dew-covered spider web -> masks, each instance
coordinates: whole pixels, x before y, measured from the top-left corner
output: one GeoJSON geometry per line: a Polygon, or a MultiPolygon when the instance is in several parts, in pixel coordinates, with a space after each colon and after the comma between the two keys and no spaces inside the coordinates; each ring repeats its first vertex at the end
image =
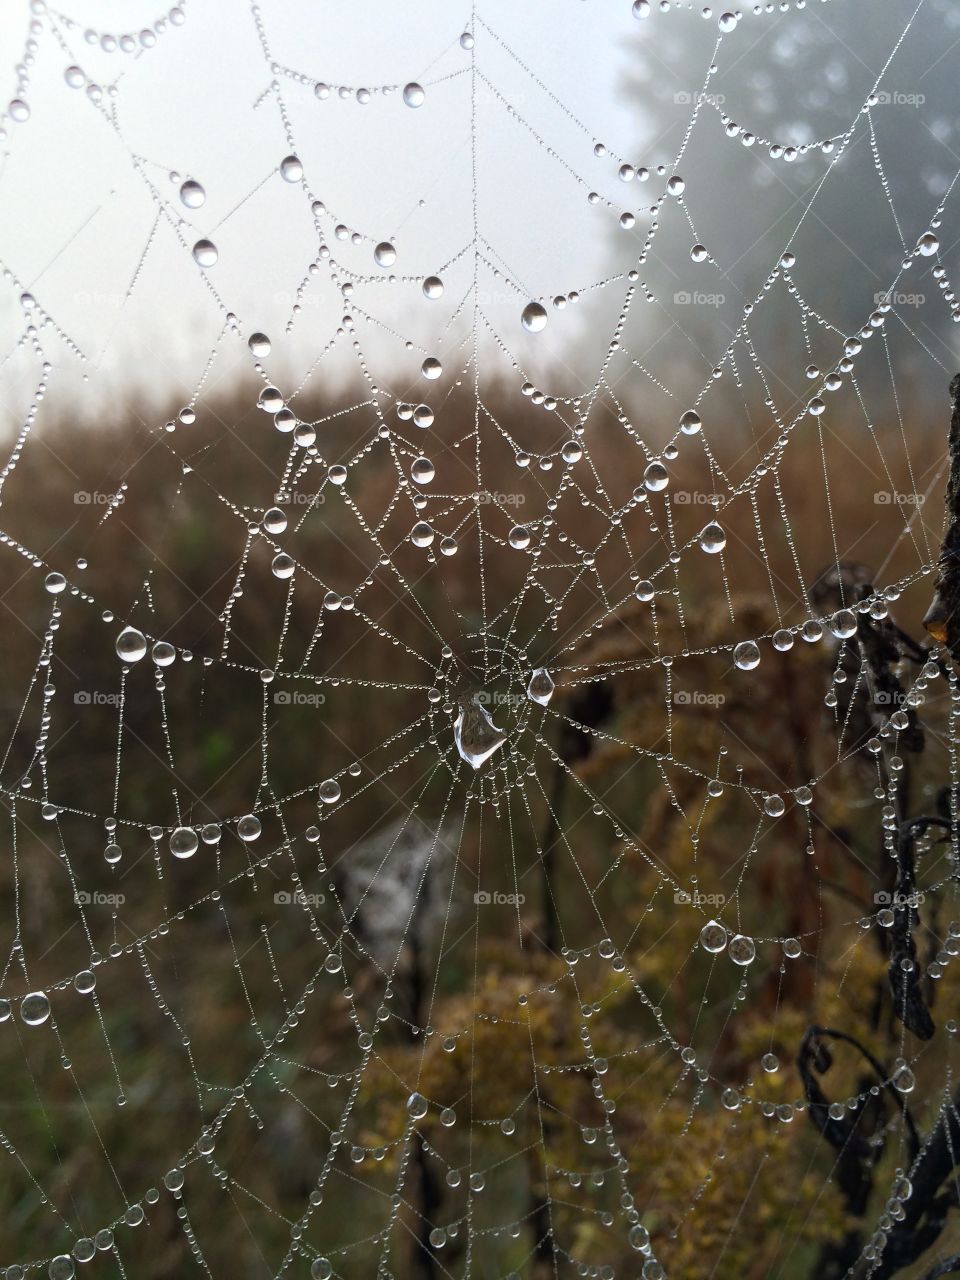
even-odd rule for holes
{"type": "Polygon", "coordinates": [[[960,1268],[960,1116],[957,1091],[957,675],[938,620],[924,628],[941,550],[955,353],[960,16],[948,0],[796,0],[728,12],[665,0],[423,3],[189,0],[159,16],[147,2],[7,5],[0,228],[4,448],[0,482],[0,893],[0,1276],[397,1277],[934,1277],[960,1268]]]}

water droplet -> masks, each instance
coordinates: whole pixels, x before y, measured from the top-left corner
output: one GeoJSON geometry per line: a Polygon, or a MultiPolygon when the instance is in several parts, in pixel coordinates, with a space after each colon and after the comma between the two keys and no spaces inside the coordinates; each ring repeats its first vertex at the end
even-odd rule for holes
{"type": "Polygon", "coordinates": [[[479,769],[507,740],[507,735],[496,726],[487,710],[474,699],[462,704],[454,726],[455,743],[462,758],[475,769],[479,769]]]}
{"type": "Polygon", "coordinates": [[[546,706],[550,701],[555,689],[555,683],[546,668],[537,668],[532,672],[527,688],[527,694],[530,699],[539,704],[546,706]]]}
{"type": "Polygon", "coordinates": [[[394,245],[389,242],[385,241],[377,244],[374,250],[374,257],[377,264],[382,267],[391,267],[396,261],[397,253],[394,245]]]}
{"type": "Polygon", "coordinates": [[[760,650],[754,641],[745,641],[736,645],[733,656],[735,665],[742,670],[751,670],[757,667],[760,661],[760,650]]]}
{"type": "Polygon", "coordinates": [[[512,548],[520,550],[529,547],[531,540],[531,534],[529,529],[524,526],[517,525],[512,528],[509,533],[508,538],[509,543],[512,548]]]}
{"type": "Polygon", "coordinates": [[[631,1228],[628,1234],[628,1239],[631,1247],[641,1252],[649,1247],[649,1231],[641,1224],[635,1224],[631,1228]]]}
{"type": "Polygon", "coordinates": [[[915,1087],[916,1082],[915,1077],[911,1069],[905,1063],[897,1069],[892,1078],[892,1083],[897,1090],[902,1093],[907,1093],[912,1092],[915,1087]]]}
{"type": "Polygon", "coordinates": [[[917,247],[922,256],[934,256],[938,251],[940,246],[937,236],[933,233],[928,231],[918,239],[917,247]]]}
{"type": "Polygon", "coordinates": [[[248,340],[248,347],[252,354],[259,359],[269,356],[271,349],[271,343],[267,335],[261,332],[256,332],[251,334],[248,340]]]}
{"type": "Polygon", "coordinates": [[[46,591],[51,594],[59,594],[64,590],[67,584],[64,576],[58,572],[52,572],[46,575],[44,582],[44,586],[46,591]]]}
{"type": "Polygon", "coordinates": [[[415,546],[423,548],[430,546],[433,542],[435,537],[435,531],[431,525],[426,522],[417,522],[411,531],[410,536],[410,540],[415,546]]]}
{"type": "Polygon", "coordinates": [[[765,797],[763,804],[764,810],[767,815],[776,818],[782,816],[785,811],[785,803],[782,797],[776,794],[770,794],[765,797]]]}
{"type": "Polygon", "coordinates": [[[413,1120],[419,1120],[426,1116],[428,1111],[428,1103],[421,1093],[414,1092],[408,1097],[407,1104],[408,1113],[413,1120]]]}
{"type": "Polygon", "coordinates": [[[721,32],[728,33],[734,30],[737,25],[737,18],[735,13],[727,11],[721,14],[718,24],[721,32]]]}
{"type": "Polygon", "coordinates": [[[286,530],[288,521],[284,512],[278,508],[274,507],[267,510],[262,518],[261,524],[265,531],[271,534],[280,534],[286,530]]]}
{"type": "Polygon", "coordinates": [[[208,239],[200,239],[193,246],[193,256],[198,265],[204,268],[212,267],[218,260],[218,251],[214,243],[208,239]]]}
{"type": "Polygon", "coordinates": [[[422,86],[416,82],[410,82],[404,86],[402,93],[404,104],[411,108],[419,108],[423,103],[425,99],[425,92],[422,86]]]}
{"type": "Polygon", "coordinates": [[[295,561],[287,554],[281,552],[274,557],[271,564],[271,571],[276,578],[280,579],[288,579],[293,576],[296,566],[295,561]]]}
{"type": "Polygon", "coordinates": [[[674,175],[668,180],[667,189],[671,195],[678,196],[684,192],[685,188],[685,181],[678,175],[674,175]]]}
{"type": "Polygon", "coordinates": [[[49,1265],[48,1272],[50,1280],[72,1280],[76,1273],[73,1259],[69,1255],[64,1254],[53,1257],[49,1265]]]}
{"type": "Polygon", "coordinates": [[[669,482],[669,474],[663,464],[657,461],[653,461],[646,466],[644,473],[644,484],[647,489],[653,492],[659,492],[666,488],[669,482]]]}
{"type": "Polygon", "coordinates": [[[682,416],[679,423],[680,428],[683,433],[690,435],[696,434],[700,431],[702,424],[701,418],[696,411],[691,409],[686,411],[682,416]]]}
{"type": "Polygon", "coordinates": [[[335,779],[327,779],[320,783],[319,792],[319,796],[323,803],[331,805],[336,803],[340,798],[341,794],[341,790],[340,786],[335,779]]]}
{"type": "Polygon", "coordinates": [[[240,818],[237,824],[237,833],[241,840],[248,843],[257,840],[261,833],[261,824],[258,818],[251,813],[240,818]]]}
{"type": "Polygon", "coordinates": [[[422,287],[422,291],[425,297],[432,300],[436,300],[442,296],[444,287],[441,279],[436,276],[429,276],[424,279],[422,287]]]}
{"type": "Polygon", "coordinates": [[[170,852],[177,858],[184,859],[191,857],[197,850],[199,841],[196,832],[191,828],[181,826],[176,828],[171,835],[169,843],[170,852]]]}
{"type": "Polygon", "coordinates": [[[37,1026],[46,1022],[50,1015],[50,1005],[47,996],[42,992],[33,992],[26,995],[21,1002],[20,1009],[21,1020],[28,1026],[37,1026]]]}
{"type": "Polygon", "coordinates": [[[195,209],[200,207],[205,203],[206,195],[203,185],[192,179],[188,179],[181,184],[179,195],[182,203],[186,208],[195,209]]]}
{"type": "Polygon", "coordinates": [[[709,554],[718,554],[726,547],[726,534],[720,525],[715,522],[711,522],[704,527],[699,536],[699,544],[702,550],[709,554]]]}
{"type": "Polygon", "coordinates": [[[843,639],[849,638],[857,633],[857,619],[854,613],[848,609],[842,609],[833,615],[829,623],[830,629],[836,637],[843,639]]]}
{"type": "Polygon", "coordinates": [[[700,930],[700,943],[704,950],[712,954],[720,953],[727,946],[727,931],[720,923],[712,919],[700,930]]]}
{"type": "Polygon", "coordinates": [[[289,183],[296,183],[300,182],[303,176],[303,168],[300,160],[296,155],[292,154],[285,157],[280,164],[280,172],[283,179],[289,183]]]}
{"type": "Polygon", "coordinates": [[[421,456],[414,461],[411,467],[411,476],[414,481],[421,485],[430,483],[435,477],[435,469],[433,464],[428,458],[421,456]]]}
{"type": "Polygon", "coordinates": [[[74,978],[73,984],[77,992],[81,994],[89,994],[96,988],[96,978],[92,970],[84,970],[77,973],[74,978]]]}
{"type": "Polygon", "coordinates": [[[143,634],[134,628],[128,626],[123,629],[117,638],[115,646],[118,655],[122,661],[132,664],[138,662],[147,654],[147,641],[143,634]]]}
{"type": "Polygon", "coordinates": [[[740,966],[747,966],[753,962],[756,956],[756,949],[754,941],[751,937],[736,933],[730,940],[727,947],[728,954],[733,962],[740,966]]]}
{"type": "Polygon", "coordinates": [[[151,652],[151,658],[155,665],[162,668],[172,665],[176,658],[176,650],[173,645],[166,641],[157,641],[153,646],[151,652]]]}
{"type": "Polygon", "coordinates": [[[436,380],[440,378],[442,374],[442,366],[440,361],[435,357],[428,357],[423,362],[421,366],[421,375],[428,380],[436,380]]]}
{"type": "Polygon", "coordinates": [[[521,325],[529,333],[540,333],[545,327],[547,322],[547,312],[541,304],[535,301],[531,301],[524,308],[521,315],[521,325]]]}
{"type": "Polygon", "coordinates": [[[326,1258],[322,1257],[317,1257],[311,1265],[311,1280],[330,1280],[333,1274],[332,1266],[326,1258]]]}

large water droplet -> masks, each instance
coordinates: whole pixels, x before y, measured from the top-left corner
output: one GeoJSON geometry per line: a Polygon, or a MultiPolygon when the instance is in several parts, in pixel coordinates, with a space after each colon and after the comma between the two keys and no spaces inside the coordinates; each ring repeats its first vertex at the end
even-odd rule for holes
{"type": "Polygon", "coordinates": [[[280,164],[280,172],[283,179],[289,183],[296,183],[300,182],[303,176],[303,168],[300,160],[296,155],[292,154],[285,157],[280,164]]]}
{"type": "Polygon", "coordinates": [[[200,207],[204,204],[206,196],[204,188],[200,183],[192,179],[188,179],[181,184],[179,195],[182,203],[186,208],[195,209],[200,207]]]}
{"type": "Polygon", "coordinates": [[[918,239],[917,249],[924,256],[933,256],[939,251],[939,241],[936,235],[931,232],[927,232],[918,239]]]}
{"type": "Polygon", "coordinates": [[[407,1101],[407,1106],[408,1114],[415,1120],[422,1119],[428,1113],[428,1104],[426,1099],[419,1093],[414,1092],[410,1095],[407,1101]]]}
{"type": "Polygon", "coordinates": [[[746,966],[752,963],[756,955],[756,949],[754,941],[751,937],[736,933],[730,940],[727,947],[728,954],[733,962],[740,966],[746,966]]]}
{"type": "Polygon", "coordinates": [[[382,267],[391,267],[396,261],[397,255],[395,247],[392,243],[385,241],[377,244],[374,250],[374,257],[377,264],[382,267]]]}
{"type": "Polygon", "coordinates": [[[850,609],[842,609],[833,615],[829,622],[830,629],[835,636],[842,639],[849,638],[856,634],[858,625],[856,615],[850,609]]]}
{"type": "Polygon", "coordinates": [[[751,670],[758,666],[760,661],[760,650],[754,641],[745,641],[738,644],[734,650],[734,663],[740,670],[751,670]]]}
{"type": "Polygon", "coordinates": [[[527,688],[528,697],[539,704],[546,706],[552,698],[555,688],[555,683],[546,668],[537,668],[532,672],[527,688]]]}
{"type": "Polygon", "coordinates": [[[422,86],[416,82],[410,82],[404,86],[402,93],[404,104],[411,108],[419,108],[423,103],[425,99],[425,92],[422,86]]]}
{"type": "Polygon", "coordinates": [[[50,1015],[50,1005],[47,996],[42,992],[33,992],[26,995],[21,1002],[20,1009],[21,1020],[28,1026],[37,1026],[46,1022],[50,1015]]]}
{"type": "Polygon", "coordinates": [[[726,534],[720,525],[715,522],[711,522],[704,527],[699,536],[699,544],[702,550],[709,554],[718,554],[726,547],[726,534]]]}
{"type": "Polygon", "coordinates": [[[257,840],[261,833],[261,824],[258,818],[251,813],[240,818],[237,824],[237,833],[241,840],[248,843],[257,840]]]}
{"type": "Polygon", "coordinates": [[[644,473],[644,484],[647,489],[654,492],[661,491],[666,488],[669,482],[669,474],[663,464],[658,461],[653,461],[646,466],[644,473]]]}
{"type": "Polygon", "coordinates": [[[193,246],[193,256],[198,265],[204,268],[212,267],[218,260],[218,251],[214,243],[208,239],[200,239],[193,246]]]}
{"type": "Polygon", "coordinates": [[[191,857],[197,850],[199,841],[196,833],[192,828],[184,827],[177,827],[171,835],[169,843],[170,852],[179,859],[185,859],[191,857]]]}
{"type": "Polygon", "coordinates": [[[727,944],[727,931],[717,920],[710,920],[700,931],[700,942],[703,949],[710,953],[715,954],[721,952],[727,944]]]}
{"type": "Polygon", "coordinates": [[[496,726],[487,710],[474,699],[462,704],[454,726],[455,743],[462,758],[475,769],[479,769],[507,740],[507,735],[496,726]]]}
{"type": "Polygon", "coordinates": [[[333,805],[340,799],[341,793],[341,787],[335,779],[327,779],[320,783],[319,794],[322,803],[333,805]]]}
{"type": "Polygon", "coordinates": [[[433,464],[428,458],[421,456],[414,461],[411,467],[411,475],[414,481],[421,485],[430,483],[435,478],[435,469],[433,464]]]}
{"type": "Polygon", "coordinates": [[[523,310],[521,316],[521,324],[526,331],[532,333],[539,333],[545,328],[547,321],[547,313],[545,309],[539,302],[531,301],[523,310]]]}
{"type": "Polygon", "coordinates": [[[116,651],[121,660],[127,663],[136,663],[144,657],[147,651],[147,641],[143,634],[134,628],[128,626],[121,631],[116,641],[116,651]]]}

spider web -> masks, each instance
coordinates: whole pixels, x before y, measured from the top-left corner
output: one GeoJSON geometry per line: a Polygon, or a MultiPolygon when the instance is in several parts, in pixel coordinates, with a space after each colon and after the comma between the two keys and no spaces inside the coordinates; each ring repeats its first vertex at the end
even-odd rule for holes
{"type": "Polygon", "coordinates": [[[268,4],[201,14],[195,2],[112,34],[35,0],[5,122],[5,368],[10,449],[0,475],[4,600],[9,619],[2,791],[8,813],[2,991],[4,1275],[243,1273],[318,1277],[806,1275],[830,1248],[828,1274],[885,1275],[929,1151],[954,1130],[952,987],[957,677],[920,628],[940,548],[949,324],[958,319],[947,230],[960,164],[949,146],[951,11],[930,1],[885,14],[869,3],[764,5],[742,15],[668,4],[566,5],[519,18],[504,4],[364,14],[268,4]],[[77,192],[67,235],[30,208],[58,163],[77,192]],[[640,67],[630,113],[613,110],[618,75],[640,67]],[[848,1196],[850,1159],[872,1172],[863,1204],[848,1196]],[[920,823],[907,868],[901,832],[920,823]],[[621,45],[616,72],[596,52],[621,45]]]}

